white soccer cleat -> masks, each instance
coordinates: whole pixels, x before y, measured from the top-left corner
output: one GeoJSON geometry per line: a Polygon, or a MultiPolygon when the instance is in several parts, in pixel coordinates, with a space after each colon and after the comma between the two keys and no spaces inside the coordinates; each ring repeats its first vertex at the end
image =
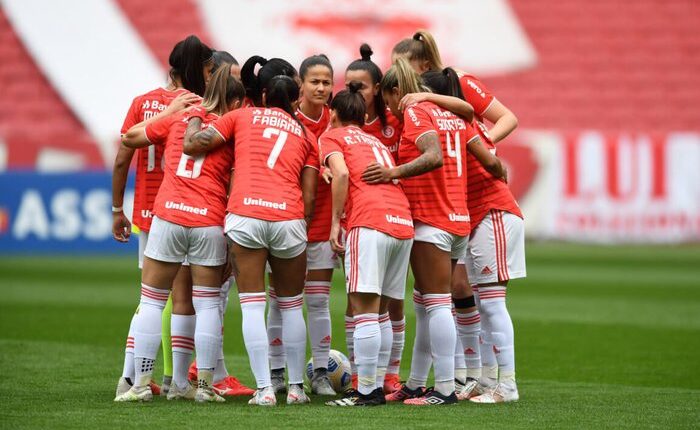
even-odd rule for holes
{"type": "Polygon", "coordinates": [[[132,387],[132,383],[126,378],[124,377],[120,377],[118,381],[117,387],[116,390],[115,397],[118,397],[123,394],[127,392],[132,387]]]}
{"type": "Polygon", "coordinates": [[[114,402],[149,402],[153,400],[153,395],[150,386],[138,387],[132,386],[129,390],[119,396],[115,397],[114,402]]]}
{"type": "Polygon", "coordinates": [[[330,380],[325,370],[321,372],[315,371],[313,376],[311,380],[311,392],[314,394],[328,396],[336,396],[337,394],[333,388],[331,384],[330,380]]]}
{"type": "Polygon", "coordinates": [[[310,403],[310,399],[304,391],[302,384],[290,384],[288,390],[287,399],[286,401],[288,405],[297,404],[301,404],[310,403]]]}
{"type": "Polygon", "coordinates": [[[471,402],[478,403],[484,403],[488,404],[501,403],[514,402],[519,400],[519,395],[516,384],[514,382],[510,383],[500,383],[493,389],[485,393],[469,399],[471,402]]]}
{"type": "Polygon", "coordinates": [[[212,387],[206,387],[204,388],[196,388],[196,391],[194,395],[194,401],[198,403],[221,403],[226,402],[224,398],[215,393],[212,387]]]}
{"type": "Polygon", "coordinates": [[[188,382],[184,388],[180,388],[178,385],[173,382],[170,386],[169,390],[167,394],[167,400],[177,400],[181,399],[188,400],[194,400],[197,390],[197,388],[188,382]]]}
{"type": "Polygon", "coordinates": [[[456,394],[459,401],[467,400],[478,395],[483,393],[476,393],[479,386],[478,380],[468,377],[465,384],[456,384],[456,394]]]}
{"type": "Polygon", "coordinates": [[[268,406],[276,406],[276,400],[274,388],[270,386],[263,388],[257,390],[252,398],[248,402],[249,405],[268,406]]]}

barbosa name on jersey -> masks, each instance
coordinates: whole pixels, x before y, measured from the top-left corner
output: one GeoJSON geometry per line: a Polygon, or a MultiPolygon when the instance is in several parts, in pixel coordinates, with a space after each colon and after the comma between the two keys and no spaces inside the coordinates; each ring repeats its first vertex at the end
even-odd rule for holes
{"type": "Polygon", "coordinates": [[[285,202],[280,203],[267,201],[262,199],[256,198],[244,197],[243,204],[247,206],[258,206],[286,211],[287,207],[287,203],[285,202]]]}
{"type": "Polygon", "coordinates": [[[180,202],[166,201],[165,206],[166,209],[173,209],[198,215],[206,216],[209,208],[200,208],[187,205],[184,203],[180,202]]]}
{"type": "Polygon", "coordinates": [[[263,110],[257,109],[252,113],[254,114],[252,124],[258,124],[277,128],[294,134],[298,136],[302,136],[302,129],[300,124],[295,120],[290,118],[287,113],[278,111],[271,109],[265,109],[263,110]]]}

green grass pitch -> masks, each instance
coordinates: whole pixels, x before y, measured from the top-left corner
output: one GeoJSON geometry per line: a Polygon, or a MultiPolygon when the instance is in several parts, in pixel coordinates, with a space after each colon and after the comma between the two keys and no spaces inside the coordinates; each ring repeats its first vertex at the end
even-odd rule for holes
{"type": "MultiPolygon", "coordinates": [[[[700,246],[660,247],[602,247],[530,243],[527,248],[529,278],[511,283],[508,302],[515,326],[517,372],[521,401],[505,405],[477,405],[465,403],[448,407],[416,408],[400,405],[356,410],[323,407],[322,399],[312,398],[312,405],[266,409],[246,406],[246,398],[219,405],[199,405],[181,402],[170,403],[158,397],[152,404],[113,404],[114,388],[122,366],[126,328],[139,296],[139,276],[134,257],[0,257],[0,428],[165,428],[169,429],[224,428],[270,429],[275,428],[364,429],[409,428],[699,428],[700,416],[700,246]]],[[[240,333],[240,309],[234,294],[226,319],[226,354],[229,370],[250,385],[253,381],[240,333]]],[[[341,278],[336,279],[332,296],[333,348],[345,351],[342,313],[345,301],[341,278]]],[[[407,342],[402,365],[402,377],[407,378],[413,339],[412,305],[407,303],[407,342]]]]}

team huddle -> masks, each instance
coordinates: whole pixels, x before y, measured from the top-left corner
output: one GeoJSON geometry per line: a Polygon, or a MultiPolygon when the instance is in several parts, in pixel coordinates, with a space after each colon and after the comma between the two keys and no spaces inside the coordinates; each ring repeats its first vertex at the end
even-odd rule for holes
{"type": "Polygon", "coordinates": [[[334,68],[325,54],[305,58],[298,70],[284,59],[253,56],[241,66],[228,52],[212,50],[193,35],[176,44],[170,56],[169,84],[135,98],[122,127],[122,141],[113,173],[113,233],[116,240],[128,242],[132,227],[122,208],[130,160],[136,155],[136,183],[132,221],[139,235],[139,266],[142,270],[140,302],[129,327],[122,375],[118,382],[115,402],[150,401],[154,395],[205,402],[224,402],[227,396],[250,396],[250,405],[275,406],[279,394],[286,394],[287,405],[311,402],[304,388],[307,336],[311,347],[310,392],[338,397],[325,403],[335,407],[372,406],[395,402],[418,406],[451,404],[466,400],[479,404],[518,401],[515,373],[513,326],[505,303],[508,280],[526,277],[523,216],[507,185],[507,170],[496,154],[496,145],[518,126],[516,117],[473,75],[443,65],[434,37],[424,30],[394,45],[391,67],[384,73],[371,59],[372,49],[364,43],[357,58],[345,70],[345,89],[332,95],[334,68]],[[342,392],[330,382],[328,365],[331,343],[330,289],[334,270],[343,268],[348,299],[345,318],[346,343],[352,370],[352,386],[342,392]],[[257,387],[251,390],[227,372],[223,351],[223,325],[230,289],[235,285],[241,307],[243,338],[257,387]],[[404,300],[409,266],[414,276],[413,293],[416,321],[410,376],[402,383],[399,374],[405,336],[404,300]],[[153,380],[154,364],[162,343],[164,362],[163,385],[153,380]],[[434,387],[426,387],[431,366],[434,372],[434,387]]]}

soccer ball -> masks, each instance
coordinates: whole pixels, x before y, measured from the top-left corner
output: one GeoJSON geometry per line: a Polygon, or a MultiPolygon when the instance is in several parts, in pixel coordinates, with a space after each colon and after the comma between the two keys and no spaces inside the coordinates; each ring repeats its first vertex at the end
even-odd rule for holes
{"type": "MultiPolygon", "coordinates": [[[[350,362],[344,354],[336,350],[330,350],[327,369],[327,373],[332,386],[337,393],[342,393],[351,386],[351,369],[350,362]]],[[[306,374],[309,383],[313,375],[313,363],[311,358],[306,365],[306,374]]]]}

